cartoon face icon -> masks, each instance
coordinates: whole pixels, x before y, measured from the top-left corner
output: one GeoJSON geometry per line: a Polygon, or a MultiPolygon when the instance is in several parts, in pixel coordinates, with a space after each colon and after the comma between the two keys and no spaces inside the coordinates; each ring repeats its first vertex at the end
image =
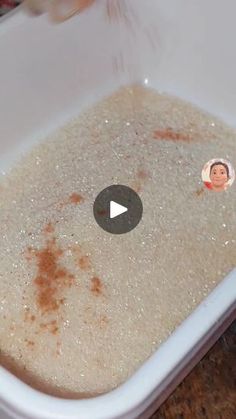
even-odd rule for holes
{"type": "Polygon", "coordinates": [[[218,191],[224,190],[227,183],[229,179],[229,169],[227,165],[227,164],[220,162],[216,162],[211,165],[210,172],[210,178],[213,190],[218,191]]]}

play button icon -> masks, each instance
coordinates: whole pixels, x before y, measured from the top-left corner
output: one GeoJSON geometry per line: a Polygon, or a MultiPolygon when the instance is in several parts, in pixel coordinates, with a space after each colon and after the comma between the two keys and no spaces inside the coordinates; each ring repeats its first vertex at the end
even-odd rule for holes
{"type": "Polygon", "coordinates": [[[123,205],[117,203],[113,201],[110,201],[110,218],[114,218],[128,211],[128,208],[123,206],[123,205]]]}
{"type": "Polygon", "coordinates": [[[134,229],[140,221],[142,216],[143,210],[142,201],[136,192],[127,186],[121,185],[112,185],[101,191],[94,202],[93,211],[95,219],[99,226],[109,233],[118,234],[126,233],[134,229]]]}

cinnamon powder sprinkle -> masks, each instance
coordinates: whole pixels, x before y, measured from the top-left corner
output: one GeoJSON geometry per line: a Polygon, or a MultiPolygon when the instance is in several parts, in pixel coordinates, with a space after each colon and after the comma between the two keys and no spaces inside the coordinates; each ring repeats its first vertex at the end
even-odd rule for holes
{"type": "Polygon", "coordinates": [[[66,199],[60,203],[59,204],[59,208],[60,210],[64,208],[65,206],[73,204],[73,205],[77,205],[83,203],[85,200],[83,196],[75,192],[74,192],[66,199]]]}
{"type": "MultiPolygon", "coordinates": [[[[66,289],[71,287],[74,281],[74,275],[72,274],[60,264],[60,259],[63,254],[62,249],[57,245],[55,236],[46,240],[46,244],[41,250],[35,250],[31,248],[28,248],[28,254],[35,258],[37,270],[36,275],[33,281],[36,287],[36,301],[42,313],[46,313],[55,312],[64,303],[65,299],[62,294],[66,289]]],[[[48,230],[52,231],[52,227],[48,228],[49,224],[43,231],[47,234],[48,230]]]]}
{"type": "Polygon", "coordinates": [[[76,204],[78,204],[84,202],[84,199],[80,194],[74,193],[69,197],[69,203],[76,204]]]}
{"type": "Polygon", "coordinates": [[[27,346],[33,348],[35,346],[35,342],[31,340],[27,339],[25,339],[25,342],[27,346]]]}
{"type": "Polygon", "coordinates": [[[205,189],[206,188],[202,187],[200,188],[195,192],[197,196],[200,196],[204,193],[205,189]]]}
{"type": "Polygon", "coordinates": [[[187,134],[182,133],[184,132],[179,132],[175,131],[171,128],[167,128],[163,130],[158,130],[154,131],[153,136],[154,139],[159,140],[176,141],[180,141],[189,142],[193,139],[187,134]]]}
{"type": "Polygon", "coordinates": [[[137,174],[137,176],[139,179],[146,180],[149,176],[148,172],[143,169],[140,169],[137,174]]]}
{"type": "Polygon", "coordinates": [[[27,322],[33,322],[35,320],[35,316],[31,314],[30,309],[29,307],[28,307],[24,309],[24,321],[27,322]]]}
{"type": "Polygon", "coordinates": [[[140,169],[137,173],[135,179],[131,185],[132,188],[138,193],[140,193],[143,189],[146,182],[149,177],[149,173],[143,169],[140,169]]]}
{"type": "Polygon", "coordinates": [[[97,277],[96,276],[91,279],[91,288],[90,288],[92,293],[97,296],[102,294],[102,290],[103,286],[101,280],[97,277]]]}
{"type": "Polygon", "coordinates": [[[81,269],[85,271],[89,270],[91,268],[91,264],[89,256],[85,255],[84,255],[79,258],[79,265],[80,269],[81,269]]]}
{"type": "Polygon", "coordinates": [[[70,248],[70,249],[73,253],[75,257],[75,262],[78,267],[82,270],[84,271],[88,271],[92,269],[92,264],[91,259],[89,255],[83,252],[83,250],[80,245],[75,245],[71,247],[70,248]]]}
{"type": "Polygon", "coordinates": [[[55,229],[51,222],[50,222],[45,226],[44,231],[46,233],[52,233],[56,230],[55,229]]]}
{"type": "Polygon", "coordinates": [[[56,320],[53,320],[47,323],[41,323],[40,325],[40,329],[43,330],[47,331],[54,335],[56,335],[58,333],[59,329],[58,324],[56,320]]]}

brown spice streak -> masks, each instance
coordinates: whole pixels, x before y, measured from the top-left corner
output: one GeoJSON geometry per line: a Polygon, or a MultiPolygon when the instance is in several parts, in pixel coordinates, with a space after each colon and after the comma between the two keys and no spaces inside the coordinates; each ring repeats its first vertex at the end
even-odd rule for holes
{"type": "Polygon", "coordinates": [[[196,191],[195,194],[198,196],[200,196],[204,193],[205,189],[206,188],[202,187],[196,191]]]}
{"type": "Polygon", "coordinates": [[[69,203],[76,204],[78,204],[84,202],[84,199],[80,194],[76,193],[72,193],[70,197],[69,198],[69,203]]]}
{"type": "Polygon", "coordinates": [[[147,171],[143,170],[145,169],[140,169],[137,174],[137,176],[139,179],[146,180],[148,178],[148,174],[147,171]]]}
{"type": "Polygon", "coordinates": [[[37,301],[38,305],[43,312],[50,312],[54,311],[58,309],[62,303],[63,299],[59,297],[61,290],[72,286],[74,276],[68,272],[65,268],[60,268],[59,260],[63,253],[61,249],[57,247],[55,238],[49,240],[47,240],[45,248],[35,251],[35,256],[37,260],[37,267],[38,271],[34,282],[37,287],[37,301]]]}
{"type": "Polygon", "coordinates": [[[24,256],[25,258],[28,262],[32,260],[32,258],[33,248],[30,246],[29,246],[24,253],[24,256]]]}
{"type": "Polygon", "coordinates": [[[25,342],[28,347],[33,348],[35,346],[35,342],[31,340],[27,339],[25,339],[25,342]]]}
{"type": "Polygon", "coordinates": [[[56,230],[55,229],[51,222],[50,222],[45,226],[44,231],[46,233],[52,233],[56,230]]]}
{"type": "Polygon", "coordinates": [[[100,329],[102,329],[106,327],[109,322],[108,317],[106,315],[102,315],[99,320],[100,326],[99,324],[100,329]]]}
{"type": "Polygon", "coordinates": [[[35,321],[30,317],[32,317],[30,311],[29,307],[26,307],[24,310],[24,321],[26,322],[35,321]]]}
{"type": "Polygon", "coordinates": [[[87,254],[83,253],[82,249],[80,245],[75,245],[71,248],[70,248],[73,252],[76,258],[76,260],[75,261],[79,268],[84,271],[88,271],[92,269],[92,265],[90,256],[87,254]]]}
{"type": "Polygon", "coordinates": [[[42,323],[40,324],[40,328],[41,330],[45,330],[51,333],[51,334],[56,335],[58,333],[59,329],[58,324],[57,326],[57,321],[55,320],[53,320],[47,323],[42,323]]]}
{"type": "Polygon", "coordinates": [[[97,296],[102,294],[102,291],[103,285],[100,279],[96,276],[91,279],[91,286],[90,288],[92,293],[97,296]]]}
{"type": "Polygon", "coordinates": [[[84,270],[85,271],[89,270],[90,268],[91,270],[91,264],[89,256],[85,255],[84,255],[79,258],[79,265],[80,269],[84,270]]]}
{"type": "Polygon", "coordinates": [[[153,139],[159,140],[176,141],[180,141],[189,142],[192,140],[191,136],[182,132],[175,131],[171,128],[165,128],[167,129],[159,130],[155,130],[153,134],[153,139]]]}
{"type": "Polygon", "coordinates": [[[81,195],[75,192],[74,192],[65,200],[59,204],[59,208],[60,210],[64,208],[65,206],[73,204],[73,205],[77,205],[83,203],[84,201],[84,197],[81,195]]]}
{"type": "MultiPolygon", "coordinates": [[[[88,272],[89,275],[94,273],[94,270],[90,256],[87,254],[83,253],[81,246],[76,246],[72,247],[72,250],[76,256],[76,260],[80,269],[84,271],[88,272]]],[[[97,296],[103,294],[103,286],[102,281],[95,273],[91,280],[91,284],[90,289],[91,293],[97,296]]]]}
{"type": "MultiPolygon", "coordinates": [[[[43,230],[46,235],[46,246],[39,250],[28,248],[27,259],[29,259],[29,255],[37,260],[36,261],[37,272],[33,282],[36,286],[37,299],[36,299],[38,306],[43,314],[46,313],[54,312],[59,309],[60,306],[63,305],[65,300],[62,295],[66,288],[71,287],[74,281],[74,276],[65,268],[61,266],[60,259],[63,254],[62,249],[57,245],[55,237],[47,238],[47,234],[55,230],[54,229],[50,222],[43,230]]],[[[31,319],[33,320],[36,317],[32,315],[31,319]]]]}
{"type": "Polygon", "coordinates": [[[132,186],[133,189],[138,193],[142,191],[144,186],[146,182],[149,177],[149,176],[148,172],[143,169],[139,169],[137,173],[134,181],[131,186],[132,186]]]}

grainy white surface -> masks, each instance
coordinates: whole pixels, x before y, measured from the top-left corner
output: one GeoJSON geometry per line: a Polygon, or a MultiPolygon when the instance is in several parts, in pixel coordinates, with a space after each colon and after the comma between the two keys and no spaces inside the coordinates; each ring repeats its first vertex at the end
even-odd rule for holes
{"type": "Polygon", "coordinates": [[[217,193],[202,189],[201,170],[205,162],[215,157],[227,158],[236,168],[236,133],[208,115],[179,100],[137,87],[124,89],[89,110],[49,138],[47,142],[33,149],[9,175],[2,177],[0,187],[0,253],[1,257],[0,274],[0,343],[2,363],[12,369],[17,365],[17,374],[32,384],[53,394],[73,396],[105,392],[123,382],[160,344],[235,265],[236,244],[235,237],[236,218],[235,209],[236,196],[235,183],[227,192],[217,193]],[[138,190],[144,206],[143,219],[135,230],[123,236],[110,235],[99,228],[93,217],[93,203],[99,191],[114,183],[124,184],[138,190]],[[48,250],[47,242],[52,244],[53,236],[56,241],[53,252],[59,249],[63,252],[57,260],[59,267],[72,274],[74,278],[71,288],[56,281],[55,299],[64,299],[57,309],[45,312],[38,303],[39,289],[35,283],[39,273],[37,251],[48,250]],[[153,131],[170,128],[190,137],[190,141],[153,139],[153,131]],[[92,292],[92,277],[99,278],[99,292],[92,292]],[[75,193],[83,196],[83,201],[77,204],[69,199],[75,193]],[[48,223],[55,227],[55,231],[44,233],[48,223]],[[82,257],[85,264],[78,263],[82,257]]]}

